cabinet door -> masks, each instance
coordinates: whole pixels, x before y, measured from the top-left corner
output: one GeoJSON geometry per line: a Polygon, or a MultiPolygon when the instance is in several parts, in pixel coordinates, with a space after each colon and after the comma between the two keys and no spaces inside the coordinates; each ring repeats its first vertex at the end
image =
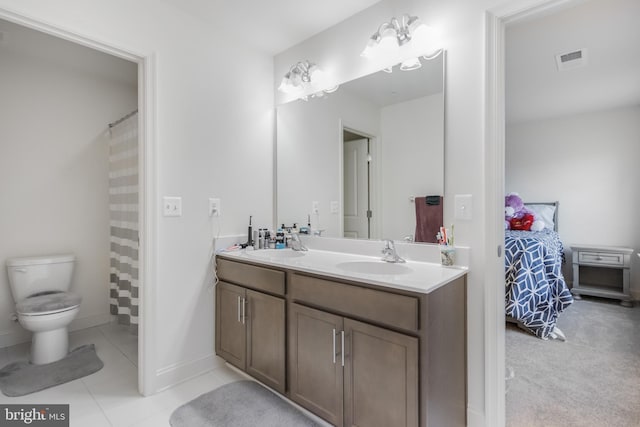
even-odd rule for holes
{"type": "Polygon", "coordinates": [[[289,357],[290,393],[292,400],[338,427],[343,426],[343,368],[341,362],[340,332],[342,328],[342,318],[328,313],[306,307],[294,303],[290,305],[289,322],[289,357]]]}
{"type": "Polygon", "coordinates": [[[418,389],[419,374],[418,365],[418,338],[409,336],[349,319],[344,320],[346,356],[344,385],[345,389],[344,409],[345,413],[345,426],[390,427],[411,427],[418,426],[419,420],[418,389]]]}
{"type": "Polygon", "coordinates": [[[285,299],[250,290],[246,290],[247,302],[247,314],[246,318],[247,330],[247,351],[246,372],[281,393],[285,393],[285,299]]]}
{"type": "Polygon", "coordinates": [[[245,369],[246,353],[246,332],[245,321],[243,317],[244,311],[245,289],[241,287],[229,284],[225,282],[219,282],[216,286],[216,353],[230,363],[243,370],[245,369]]]}

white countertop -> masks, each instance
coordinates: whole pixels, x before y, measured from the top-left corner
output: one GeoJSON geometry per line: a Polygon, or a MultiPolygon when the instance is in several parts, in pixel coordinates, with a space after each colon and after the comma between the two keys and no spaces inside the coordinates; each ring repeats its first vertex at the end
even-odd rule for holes
{"type": "MultiPolygon", "coordinates": [[[[402,274],[380,274],[349,271],[341,268],[339,264],[354,262],[360,263],[364,262],[387,264],[378,257],[311,249],[309,251],[296,253],[295,257],[268,256],[268,252],[260,250],[254,251],[238,250],[218,253],[217,256],[232,259],[244,260],[260,265],[284,268],[304,272],[324,275],[334,278],[355,281],[391,288],[427,294],[456,279],[463,276],[467,273],[467,268],[455,266],[447,267],[434,263],[414,261],[409,260],[405,263],[397,264],[390,264],[390,268],[402,270],[402,274]]],[[[291,249],[281,249],[280,251],[291,251],[291,249]]]]}

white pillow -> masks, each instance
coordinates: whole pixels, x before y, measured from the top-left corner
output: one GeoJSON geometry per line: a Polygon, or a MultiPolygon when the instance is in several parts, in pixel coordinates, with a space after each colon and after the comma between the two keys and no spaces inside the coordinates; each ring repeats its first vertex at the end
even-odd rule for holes
{"type": "Polygon", "coordinates": [[[545,224],[545,228],[552,230],[556,229],[555,228],[554,223],[554,217],[556,206],[554,205],[531,204],[526,204],[526,207],[535,213],[537,218],[542,220],[545,224]]]}

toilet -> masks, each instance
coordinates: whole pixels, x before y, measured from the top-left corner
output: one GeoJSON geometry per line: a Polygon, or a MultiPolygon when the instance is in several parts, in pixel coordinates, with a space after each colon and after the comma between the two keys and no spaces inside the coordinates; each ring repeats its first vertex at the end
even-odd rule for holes
{"type": "Polygon", "coordinates": [[[69,352],[68,326],[78,313],[81,300],[80,296],[69,292],[75,260],[73,253],[64,255],[56,255],[9,259],[6,263],[11,291],[15,302],[18,320],[22,327],[33,333],[30,357],[31,364],[45,364],[54,362],[65,357],[69,352]]]}

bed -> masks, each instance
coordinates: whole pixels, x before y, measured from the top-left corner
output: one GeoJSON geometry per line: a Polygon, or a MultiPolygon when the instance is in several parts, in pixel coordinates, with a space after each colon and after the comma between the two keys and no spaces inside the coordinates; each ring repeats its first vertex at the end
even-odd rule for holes
{"type": "Polygon", "coordinates": [[[556,326],[557,317],[573,302],[573,298],[567,286],[562,273],[562,265],[564,261],[563,246],[557,231],[558,202],[545,202],[543,203],[524,203],[528,208],[535,211],[545,221],[546,227],[541,231],[527,231],[505,230],[505,277],[506,281],[505,312],[508,321],[516,322],[520,327],[543,339],[554,338],[564,339],[564,335],[556,326]]]}

